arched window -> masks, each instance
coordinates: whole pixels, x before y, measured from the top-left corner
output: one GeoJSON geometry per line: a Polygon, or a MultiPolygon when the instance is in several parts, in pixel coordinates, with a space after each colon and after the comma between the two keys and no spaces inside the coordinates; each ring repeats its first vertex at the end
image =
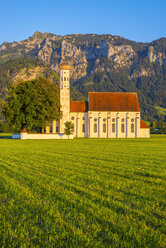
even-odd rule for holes
{"type": "Polygon", "coordinates": [[[59,127],[57,125],[56,127],[56,131],[58,134],[59,130],[59,127]]]}
{"type": "Polygon", "coordinates": [[[85,120],[85,117],[82,117],[82,120],[85,120]]]}
{"type": "Polygon", "coordinates": [[[95,122],[94,127],[94,133],[98,132],[97,131],[97,124],[95,122]]]}
{"type": "Polygon", "coordinates": [[[133,119],[132,117],[131,122],[134,122],[134,118],[133,119]]]}
{"type": "Polygon", "coordinates": [[[114,134],[115,130],[115,123],[113,123],[112,126],[112,131],[114,134]]]}
{"type": "Polygon", "coordinates": [[[103,122],[106,122],[106,118],[105,119],[104,117],[103,122]]]}
{"type": "Polygon", "coordinates": [[[70,131],[74,132],[74,124],[72,124],[72,130],[70,131]]]}
{"type": "Polygon", "coordinates": [[[115,118],[114,119],[113,117],[112,122],[115,122],[115,118]]]}
{"type": "Polygon", "coordinates": [[[82,124],[82,132],[85,132],[85,124],[82,124]]]}
{"type": "Polygon", "coordinates": [[[73,117],[72,115],[71,120],[74,120],[74,116],[73,117]]]}
{"type": "Polygon", "coordinates": [[[132,122],[131,127],[131,132],[134,133],[134,124],[132,122]]]}
{"type": "Polygon", "coordinates": [[[104,122],[103,127],[103,133],[106,133],[106,124],[104,122]]]}
{"type": "Polygon", "coordinates": [[[125,125],[123,124],[121,124],[121,132],[124,133],[125,131],[125,125]]]}
{"type": "Polygon", "coordinates": [[[95,117],[94,122],[97,122],[97,118],[96,119],[95,117]]]}
{"type": "Polygon", "coordinates": [[[123,119],[122,117],[121,122],[124,122],[124,118],[123,119]]]}
{"type": "Polygon", "coordinates": [[[64,77],[64,81],[66,81],[66,77],[64,77]]]}

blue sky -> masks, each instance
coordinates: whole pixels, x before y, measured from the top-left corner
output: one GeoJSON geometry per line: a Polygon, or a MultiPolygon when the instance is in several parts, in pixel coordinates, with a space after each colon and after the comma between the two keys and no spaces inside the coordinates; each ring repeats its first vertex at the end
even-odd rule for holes
{"type": "Polygon", "coordinates": [[[69,1],[63,0],[30,0],[26,1],[22,0],[0,0],[0,45],[5,41],[12,42],[22,40],[32,36],[35,31],[48,32],[61,35],[77,33],[89,33],[106,34],[119,35],[128,39],[137,41],[148,42],[162,37],[166,37],[166,0],[88,0],[67,0],[69,1]]]}

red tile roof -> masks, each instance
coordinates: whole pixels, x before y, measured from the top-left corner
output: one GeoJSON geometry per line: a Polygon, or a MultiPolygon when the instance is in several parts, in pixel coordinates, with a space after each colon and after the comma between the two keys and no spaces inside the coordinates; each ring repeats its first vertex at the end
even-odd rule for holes
{"type": "Polygon", "coordinates": [[[144,121],[140,121],[140,128],[150,128],[144,121]]]}
{"type": "Polygon", "coordinates": [[[88,102],[86,101],[71,101],[70,104],[70,112],[88,112],[88,102]]]}
{"type": "Polygon", "coordinates": [[[20,132],[23,133],[27,133],[26,128],[25,128],[20,132]]]}
{"type": "Polygon", "coordinates": [[[138,100],[137,93],[134,92],[130,93],[124,93],[120,92],[116,93],[112,92],[89,92],[89,111],[133,111],[140,112],[140,110],[138,100]]]}

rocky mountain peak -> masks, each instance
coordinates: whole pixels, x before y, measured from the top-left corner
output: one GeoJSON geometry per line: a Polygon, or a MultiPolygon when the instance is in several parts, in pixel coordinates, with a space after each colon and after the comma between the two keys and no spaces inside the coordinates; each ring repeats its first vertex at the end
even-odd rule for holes
{"type": "Polygon", "coordinates": [[[39,31],[35,31],[33,35],[34,36],[42,35],[43,33],[39,31]]]}
{"type": "MultiPolygon", "coordinates": [[[[116,70],[127,67],[132,69],[141,54],[145,54],[149,61],[153,63],[157,61],[161,64],[165,63],[166,52],[156,48],[159,44],[166,44],[165,39],[160,39],[159,41],[155,41],[151,43],[140,44],[123,38],[119,36],[89,34],[86,35],[82,34],[75,34],[63,36],[59,36],[49,33],[43,33],[37,30],[33,35],[33,36],[25,40],[18,42],[4,44],[0,46],[0,56],[3,55],[7,56],[9,54],[13,56],[28,56],[38,58],[47,64],[53,71],[59,72],[59,65],[62,58],[71,63],[71,77],[75,80],[79,80],[86,77],[94,72],[101,72],[104,70],[110,70],[110,64],[116,70]],[[101,63],[104,57],[108,62],[103,66],[101,63]]],[[[144,73],[144,75],[149,75],[149,71],[148,73],[144,73]]]]}

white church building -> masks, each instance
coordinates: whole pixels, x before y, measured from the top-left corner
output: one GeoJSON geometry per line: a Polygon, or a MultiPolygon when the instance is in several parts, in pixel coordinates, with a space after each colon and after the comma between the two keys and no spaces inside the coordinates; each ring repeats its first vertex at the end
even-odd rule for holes
{"type": "Polygon", "coordinates": [[[89,92],[88,97],[88,101],[70,101],[70,66],[66,62],[60,63],[60,104],[63,117],[58,121],[53,121],[51,128],[49,127],[46,128],[46,133],[55,133],[64,133],[65,122],[71,121],[73,125],[73,136],[76,137],[103,138],[131,138],[150,137],[150,129],[145,122],[140,120],[140,111],[137,93],[129,92],[125,93],[119,92],[118,93],[112,92],[89,92]]]}

